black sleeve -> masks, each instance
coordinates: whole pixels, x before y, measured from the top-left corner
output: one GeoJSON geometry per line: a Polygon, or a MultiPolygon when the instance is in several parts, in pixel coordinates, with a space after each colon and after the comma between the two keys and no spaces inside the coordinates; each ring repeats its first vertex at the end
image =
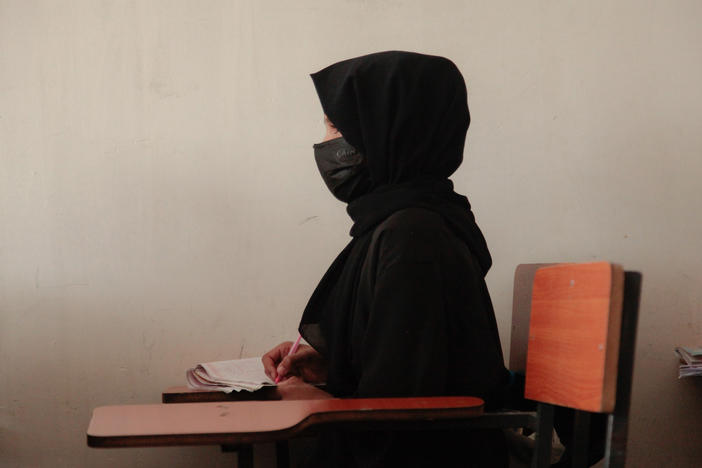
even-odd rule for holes
{"type": "Polygon", "coordinates": [[[409,236],[401,234],[385,240],[379,261],[370,314],[361,349],[362,369],[357,393],[358,397],[409,396],[440,395],[445,391],[448,368],[448,339],[443,287],[440,266],[432,252],[430,245],[422,236],[409,236]]]}

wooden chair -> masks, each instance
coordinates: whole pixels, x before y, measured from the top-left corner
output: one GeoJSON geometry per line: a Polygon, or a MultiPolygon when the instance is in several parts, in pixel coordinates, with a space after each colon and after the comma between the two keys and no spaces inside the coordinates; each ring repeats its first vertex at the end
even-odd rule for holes
{"type": "MultiPolygon", "coordinates": [[[[520,265],[515,272],[512,341],[509,366],[515,371],[526,371],[525,398],[538,404],[535,411],[511,410],[483,414],[482,400],[469,397],[400,398],[382,399],[341,399],[314,401],[268,401],[218,402],[100,407],[95,410],[88,431],[88,445],[95,447],[212,444],[245,447],[253,443],[278,441],[311,434],[333,425],[347,425],[368,430],[522,427],[536,431],[536,441],[532,467],[549,467],[554,414],[564,407],[575,409],[575,428],[571,447],[573,466],[586,466],[588,455],[588,426],[592,412],[608,415],[606,461],[608,467],[624,467],[632,369],[641,275],[635,272],[623,272],[619,266],[601,262],[588,264],[520,265]]],[[[253,466],[249,449],[240,451],[240,467],[253,466]]]]}
{"type": "Polygon", "coordinates": [[[538,403],[537,417],[542,426],[536,435],[537,442],[532,466],[548,466],[554,411],[563,414],[568,407],[573,411],[567,415],[573,424],[567,452],[573,467],[585,467],[595,462],[598,457],[588,451],[591,419],[606,417],[606,433],[604,443],[605,467],[624,467],[626,449],[634,351],[641,281],[641,273],[622,270],[618,265],[600,262],[587,264],[524,264],[517,267],[515,274],[510,360],[510,370],[526,374],[524,398],[538,403]]]}

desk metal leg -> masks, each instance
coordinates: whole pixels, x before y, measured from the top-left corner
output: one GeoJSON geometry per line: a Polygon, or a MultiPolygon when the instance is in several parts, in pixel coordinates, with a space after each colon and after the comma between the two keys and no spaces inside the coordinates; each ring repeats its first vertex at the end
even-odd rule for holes
{"type": "Polygon", "coordinates": [[[253,449],[252,445],[244,445],[237,448],[238,455],[238,461],[237,468],[253,468],[253,449]]]}
{"type": "Polygon", "coordinates": [[[289,468],[289,446],[288,441],[280,441],[276,443],[276,452],[277,468],[289,468]]]}

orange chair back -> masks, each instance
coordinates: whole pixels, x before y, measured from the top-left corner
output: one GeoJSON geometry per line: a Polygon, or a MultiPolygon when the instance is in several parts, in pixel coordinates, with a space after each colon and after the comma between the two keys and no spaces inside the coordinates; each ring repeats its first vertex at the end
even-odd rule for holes
{"type": "Polygon", "coordinates": [[[533,282],[526,368],[525,398],[541,402],[593,412],[612,412],[615,404],[624,279],[622,266],[605,262],[577,264],[560,264],[539,268],[535,273],[533,282]]]}

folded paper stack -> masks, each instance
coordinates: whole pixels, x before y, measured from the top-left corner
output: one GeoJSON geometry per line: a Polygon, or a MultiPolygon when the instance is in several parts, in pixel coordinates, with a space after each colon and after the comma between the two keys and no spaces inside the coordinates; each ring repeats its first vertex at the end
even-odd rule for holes
{"type": "Polygon", "coordinates": [[[274,385],[273,381],[265,374],[261,358],[252,358],[204,363],[199,364],[193,368],[187,370],[186,375],[188,387],[195,389],[208,390],[220,390],[227,393],[244,390],[253,392],[267,385],[274,385]]]}
{"type": "Polygon", "coordinates": [[[702,348],[676,347],[674,352],[679,356],[681,361],[679,369],[679,378],[693,376],[702,376],[702,348]]]}

